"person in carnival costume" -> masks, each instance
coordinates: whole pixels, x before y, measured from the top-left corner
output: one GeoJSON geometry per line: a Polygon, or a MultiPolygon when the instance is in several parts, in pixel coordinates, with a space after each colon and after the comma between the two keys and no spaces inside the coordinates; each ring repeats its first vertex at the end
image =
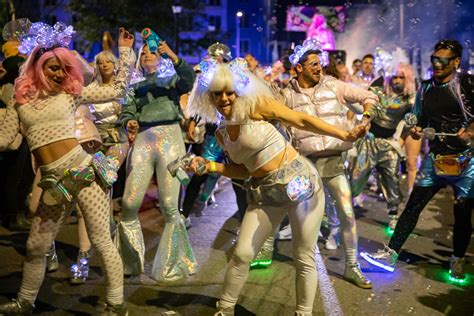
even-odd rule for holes
{"type": "Polygon", "coordinates": [[[403,245],[416,226],[417,222],[422,211],[428,203],[439,190],[447,185],[452,186],[454,193],[454,204],[453,253],[449,262],[449,274],[454,282],[464,282],[466,275],[464,269],[466,251],[470,242],[472,231],[471,217],[474,206],[474,165],[472,139],[474,135],[474,106],[473,102],[474,76],[458,72],[463,48],[461,44],[454,40],[441,40],[435,45],[431,58],[434,74],[433,78],[422,82],[417,94],[413,112],[417,119],[417,126],[409,130],[414,139],[419,139],[425,136],[429,141],[429,151],[422,160],[415,185],[403,212],[400,217],[388,245],[374,253],[361,253],[362,257],[372,264],[380,267],[393,273],[400,252],[403,245]]]}
{"type": "Polygon", "coordinates": [[[102,309],[104,313],[122,315],[127,313],[123,297],[123,269],[119,254],[114,246],[108,229],[109,205],[105,187],[111,184],[115,170],[110,162],[100,155],[91,156],[80,146],[74,132],[74,113],[77,106],[86,102],[96,102],[115,99],[125,92],[131,67],[127,65],[134,37],[122,27],[119,32],[120,59],[117,76],[113,85],[106,87],[90,89],[83,86],[83,76],[79,63],[73,53],[67,48],[73,33],[73,28],[62,23],[56,23],[53,27],[41,22],[32,25],[29,31],[29,35],[22,39],[19,51],[24,53],[31,52],[15,85],[15,99],[8,106],[6,119],[0,128],[0,149],[6,148],[19,132],[20,121],[31,151],[41,171],[42,177],[39,185],[43,188],[41,201],[32,223],[27,243],[27,253],[24,264],[22,284],[17,298],[8,303],[0,305],[0,314],[28,315],[32,312],[37,295],[45,274],[46,254],[74,204],[78,204],[82,211],[91,241],[101,257],[106,277],[106,301],[102,309]]]}
{"type": "Polygon", "coordinates": [[[180,182],[168,172],[167,165],[185,154],[185,147],[179,123],[182,117],[178,98],[192,89],[195,76],[193,68],[171,50],[166,42],[150,40],[157,37],[147,28],[141,33],[152,34],[139,51],[136,67],[137,72],[144,76],[131,86],[131,90],[123,106],[120,120],[129,133],[135,133],[127,166],[127,178],[124,191],[120,223],[117,228],[117,242],[124,264],[124,272],[128,275],[137,275],[144,272],[145,248],[138,212],[152,176],[155,172],[158,186],[160,209],[165,219],[165,227],[154,260],[151,275],[155,280],[172,281],[194,274],[197,266],[184,223],[178,208],[178,201],[180,189],[180,182]]]}
{"type": "MultiPolygon", "coordinates": [[[[321,119],[328,123],[333,124],[342,130],[347,130],[351,124],[346,115],[348,110],[347,103],[359,103],[364,106],[365,125],[372,114],[368,111],[377,101],[377,96],[371,92],[348,84],[328,75],[323,75],[322,66],[328,64],[328,55],[317,40],[309,39],[296,47],[294,53],[289,57],[295,69],[297,75],[282,92],[288,107],[295,110],[321,119]]],[[[345,173],[342,154],[352,147],[352,143],[329,136],[316,134],[292,128],[293,139],[296,149],[303,155],[310,159],[318,171],[326,188],[334,201],[338,216],[341,221],[342,227],[343,243],[346,255],[346,266],[344,274],[345,279],[362,288],[368,289],[372,287],[371,282],[363,274],[360,269],[357,257],[358,239],[355,216],[353,211],[350,185],[345,173]]],[[[331,229],[331,234],[337,234],[338,229],[331,229]]],[[[331,220],[332,223],[338,220],[331,220]]]]}
{"type": "Polygon", "coordinates": [[[368,135],[355,143],[357,155],[353,160],[351,171],[351,184],[353,196],[357,197],[363,190],[365,186],[373,168],[377,170],[383,193],[387,203],[390,229],[394,230],[398,217],[398,207],[402,199],[399,186],[399,170],[401,157],[405,155],[399,142],[403,129],[403,125],[398,126],[403,120],[406,113],[410,112],[415,100],[415,77],[414,72],[403,52],[399,50],[390,55],[378,47],[375,57],[376,68],[384,68],[385,77],[384,88],[374,87],[369,89],[379,96],[379,101],[373,109],[373,117],[368,135]]]}
{"type": "Polygon", "coordinates": [[[220,122],[216,137],[230,161],[226,164],[208,161],[201,157],[194,158],[188,171],[202,173],[217,173],[231,178],[248,179],[246,183],[249,205],[245,213],[234,252],[227,269],[223,288],[216,315],[234,315],[234,308],[249,272],[249,264],[261,248],[266,239],[275,232],[285,214],[288,213],[293,230],[293,249],[296,271],[297,315],[311,315],[317,286],[315,259],[316,240],[324,210],[324,197],[321,180],[316,170],[308,160],[299,154],[269,120],[279,120],[312,132],[327,134],[348,141],[354,141],[365,132],[364,126],[360,126],[350,132],[341,130],[319,119],[303,113],[293,111],[277,101],[265,82],[259,79],[249,71],[244,60],[238,58],[228,64],[219,64],[213,59],[203,60],[200,65],[202,71],[197,84],[191,95],[188,107],[190,114],[198,114],[208,122],[220,122]]]}

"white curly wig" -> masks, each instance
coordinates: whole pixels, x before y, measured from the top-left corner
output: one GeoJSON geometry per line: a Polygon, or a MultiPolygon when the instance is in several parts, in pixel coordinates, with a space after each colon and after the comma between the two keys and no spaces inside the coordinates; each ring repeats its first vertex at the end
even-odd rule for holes
{"type": "MultiPolygon", "coordinates": [[[[218,91],[234,91],[237,96],[232,106],[232,114],[231,121],[241,122],[249,120],[249,114],[254,111],[259,97],[265,96],[271,98],[275,98],[267,84],[253,74],[247,69],[241,70],[239,75],[231,70],[230,64],[217,64],[214,74],[208,74],[211,78],[208,85],[204,84],[202,80],[197,79],[191,92],[186,111],[190,117],[198,115],[207,122],[218,123],[223,119],[212,103],[211,93],[218,91]],[[245,84],[239,85],[238,80],[238,75],[247,77],[249,81],[245,84]]],[[[207,75],[203,73],[198,76],[207,75]]]]}

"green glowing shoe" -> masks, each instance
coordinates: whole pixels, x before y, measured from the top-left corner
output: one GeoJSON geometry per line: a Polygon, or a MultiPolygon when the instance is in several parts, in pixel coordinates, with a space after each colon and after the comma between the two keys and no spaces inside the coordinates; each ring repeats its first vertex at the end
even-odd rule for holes
{"type": "Polygon", "coordinates": [[[450,268],[449,272],[450,278],[451,281],[456,282],[462,283],[465,281],[466,275],[464,271],[464,267],[465,259],[464,257],[460,258],[453,255],[452,254],[449,264],[450,268]]]}

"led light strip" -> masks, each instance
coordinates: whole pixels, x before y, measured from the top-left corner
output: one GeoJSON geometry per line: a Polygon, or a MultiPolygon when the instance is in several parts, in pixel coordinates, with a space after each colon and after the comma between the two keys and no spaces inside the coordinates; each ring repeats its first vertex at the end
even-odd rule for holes
{"type": "Polygon", "coordinates": [[[395,267],[385,265],[377,261],[376,261],[369,256],[368,253],[364,252],[360,252],[360,256],[366,260],[368,262],[387,271],[392,272],[395,270],[395,267]]]}

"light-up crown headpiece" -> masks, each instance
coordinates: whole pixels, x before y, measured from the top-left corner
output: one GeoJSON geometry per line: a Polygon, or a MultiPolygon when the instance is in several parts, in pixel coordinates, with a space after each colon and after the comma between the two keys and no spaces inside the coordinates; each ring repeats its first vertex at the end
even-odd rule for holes
{"type": "MultiPolygon", "coordinates": [[[[246,61],[242,58],[234,58],[228,65],[234,77],[236,87],[236,91],[239,95],[245,89],[250,82],[248,66],[246,61]]],[[[204,58],[199,64],[200,70],[201,68],[201,73],[198,78],[198,82],[200,86],[207,88],[209,87],[215,75],[219,63],[215,59],[211,58],[204,58]]]]}
{"type": "Polygon", "coordinates": [[[311,38],[304,41],[302,45],[297,45],[294,50],[294,53],[288,58],[294,67],[297,63],[298,64],[303,55],[309,51],[319,51],[318,55],[320,59],[321,66],[327,66],[329,63],[329,57],[328,52],[323,49],[323,45],[315,38],[311,38]]]}
{"type": "MultiPolygon", "coordinates": [[[[57,47],[68,47],[75,32],[72,26],[68,26],[61,22],[57,22],[53,27],[43,22],[36,22],[31,25],[27,35],[23,36],[19,47],[19,51],[24,54],[29,55],[35,47],[40,46],[43,53],[48,50],[57,47]]],[[[41,52],[37,53],[41,55],[41,52]]]]}
{"type": "Polygon", "coordinates": [[[387,51],[380,47],[376,47],[374,55],[375,59],[374,60],[374,67],[377,73],[383,72],[381,74],[385,76],[391,76],[395,72],[396,68],[400,63],[404,63],[408,64],[409,62],[408,58],[404,50],[398,47],[392,53],[388,53],[387,51]]]}

